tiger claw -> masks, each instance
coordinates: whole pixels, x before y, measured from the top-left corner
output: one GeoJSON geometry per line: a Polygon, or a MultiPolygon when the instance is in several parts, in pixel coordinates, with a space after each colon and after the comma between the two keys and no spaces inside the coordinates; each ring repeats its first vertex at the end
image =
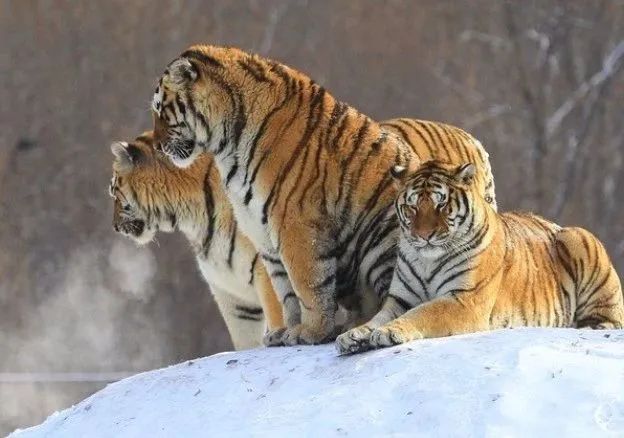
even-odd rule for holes
{"type": "Polygon", "coordinates": [[[296,345],[317,345],[328,341],[332,337],[322,332],[310,328],[302,324],[299,324],[286,329],[282,337],[283,345],[291,346],[296,345]]]}
{"type": "Polygon", "coordinates": [[[370,337],[370,343],[372,348],[380,348],[393,346],[409,342],[410,340],[423,338],[420,332],[407,334],[400,328],[385,326],[387,327],[379,327],[373,331],[370,337]]]}
{"type": "Polygon", "coordinates": [[[284,345],[282,339],[286,330],[288,330],[284,327],[281,328],[270,330],[266,332],[263,338],[263,344],[268,347],[279,346],[284,345]]]}
{"type": "Polygon", "coordinates": [[[367,326],[360,326],[362,327],[357,327],[346,332],[336,338],[336,347],[340,355],[359,353],[370,349],[370,336],[372,332],[371,328],[367,326]]]}

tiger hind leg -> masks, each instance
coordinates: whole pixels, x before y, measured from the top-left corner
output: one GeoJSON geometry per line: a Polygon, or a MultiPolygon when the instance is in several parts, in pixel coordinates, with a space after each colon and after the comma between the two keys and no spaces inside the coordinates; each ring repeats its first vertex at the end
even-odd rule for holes
{"type": "Polygon", "coordinates": [[[244,301],[226,290],[214,285],[210,285],[210,289],[225,323],[235,350],[243,350],[257,347],[262,345],[263,336],[265,324],[265,319],[263,309],[255,304],[244,301]]]}
{"type": "Polygon", "coordinates": [[[288,327],[292,327],[301,323],[301,311],[299,301],[294,291],[288,275],[279,255],[263,253],[262,258],[263,264],[270,279],[273,292],[281,304],[283,325],[273,327],[269,326],[263,339],[264,346],[279,346],[284,345],[283,340],[284,335],[288,327]]]}
{"type": "Polygon", "coordinates": [[[586,230],[579,228],[563,228],[556,236],[556,244],[562,293],[566,297],[566,301],[569,305],[569,315],[573,316],[569,324],[581,328],[606,329],[616,329],[624,327],[624,298],[620,281],[603,245],[596,237],[586,230]]]}
{"type": "Polygon", "coordinates": [[[266,330],[262,342],[266,346],[273,346],[281,344],[281,335],[285,329],[283,306],[276,293],[269,275],[263,262],[255,263],[254,276],[254,285],[263,309],[266,321],[266,330]]]}

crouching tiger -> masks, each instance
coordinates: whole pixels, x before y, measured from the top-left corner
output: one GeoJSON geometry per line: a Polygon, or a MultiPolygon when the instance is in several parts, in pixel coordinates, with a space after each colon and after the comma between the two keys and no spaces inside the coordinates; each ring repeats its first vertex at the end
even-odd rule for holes
{"type": "Polygon", "coordinates": [[[571,327],[601,329],[621,328],[624,324],[624,306],[620,280],[602,244],[589,232],[580,228],[563,228],[532,214],[514,213],[497,214],[474,187],[473,180],[475,168],[471,163],[457,167],[430,160],[411,175],[403,168],[393,168],[393,174],[402,188],[395,203],[401,229],[397,263],[389,292],[380,311],[371,321],[340,336],[336,341],[340,353],[350,353],[398,344],[421,338],[437,337],[499,328],[526,326],[571,327]]]}
{"type": "Polygon", "coordinates": [[[194,250],[199,267],[208,284],[226,324],[235,349],[243,349],[261,345],[265,329],[274,330],[283,326],[281,304],[277,299],[269,277],[254,247],[238,229],[231,207],[222,189],[218,172],[211,157],[207,155],[198,158],[194,165],[186,169],[176,168],[164,154],[153,150],[153,132],[146,132],[132,143],[120,142],[110,146],[115,157],[110,192],[114,202],[114,229],[141,244],[149,243],[158,231],[171,232],[179,229],[186,237],[194,250]]]}

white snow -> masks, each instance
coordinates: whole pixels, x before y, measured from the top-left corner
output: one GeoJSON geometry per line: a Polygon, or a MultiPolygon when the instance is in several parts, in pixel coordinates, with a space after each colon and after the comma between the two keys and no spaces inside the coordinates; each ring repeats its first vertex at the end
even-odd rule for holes
{"type": "Polygon", "coordinates": [[[515,329],[415,342],[393,348],[344,357],[337,356],[333,346],[258,349],[235,353],[224,353],[137,375],[112,384],[75,406],[51,416],[41,425],[11,434],[12,438],[47,437],[237,437],[262,436],[281,437],[380,436],[413,437],[508,437],[549,436],[572,437],[624,436],[624,331],[583,331],[571,329],[515,329]]]}

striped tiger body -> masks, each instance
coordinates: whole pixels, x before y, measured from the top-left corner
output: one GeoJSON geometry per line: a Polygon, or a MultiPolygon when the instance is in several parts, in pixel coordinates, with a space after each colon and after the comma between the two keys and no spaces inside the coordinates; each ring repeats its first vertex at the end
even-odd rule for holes
{"type": "Polygon", "coordinates": [[[437,337],[507,327],[533,326],[550,327],[588,327],[596,329],[620,328],[624,326],[624,305],[620,280],[602,244],[588,231],[578,228],[564,228],[532,214],[516,213],[498,214],[475,187],[475,167],[471,164],[451,166],[430,160],[412,174],[403,169],[394,169],[402,188],[395,203],[401,229],[396,268],[389,294],[381,310],[367,323],[339,336],[337,346],[340,352],[349,353],[397,344],[420,338],[437,337]]]}
{"type": "MultiPolygon", "coordinates": [[[[381,125],[336,99],[307,76],[284,65],[236,49],[194,45],[171,63],[159,81],[152,104],[157,142],[177,166],[187,166],[205,151],[213,155],[224,187],[240,226],[261,253],[283,307],[287,329],[275,333],[270,342],[274,344],[320,343],[333,339],[338,331],[335,314],[339,304],[355,310],[350,323],[369,318],[376,312],[391,283],[398,235],[398,224],[393,210],[396,188],[388,172],[393,165],[413,167],[420,163],[415,149],[401,138],[404,122],[394,121],[381,125]]],[[[433,125],[426,124],[424,139],[415,142],[424,148],[440,141],[438,127],[427,137],[426,130],[433,125]]],[[[406,136],[417,134],[412,129],[406,136]]]]}
{"type": "Polygon", "coordinates": [[[165,155],[153,149],[153,132],[146,132],[131,143],[119,142],[111,146],[114,155],[113,174],[110,191],[114,199],[114,229],[141,244],[149,243],[158,231],[170,232],[178,230],[184,234],[192,247],[204,278],[207,282],[228,328],[235,349],[250,348],[261,345],[265,329],[274,330],[283,326],[281,305],[277,299],[270,280],[255,248],[239,230],[230,205],[221,186],[219,175],[211,157],[207,155],[201,157],[191,166],[186,169],[176,168],[165,155]]]}

